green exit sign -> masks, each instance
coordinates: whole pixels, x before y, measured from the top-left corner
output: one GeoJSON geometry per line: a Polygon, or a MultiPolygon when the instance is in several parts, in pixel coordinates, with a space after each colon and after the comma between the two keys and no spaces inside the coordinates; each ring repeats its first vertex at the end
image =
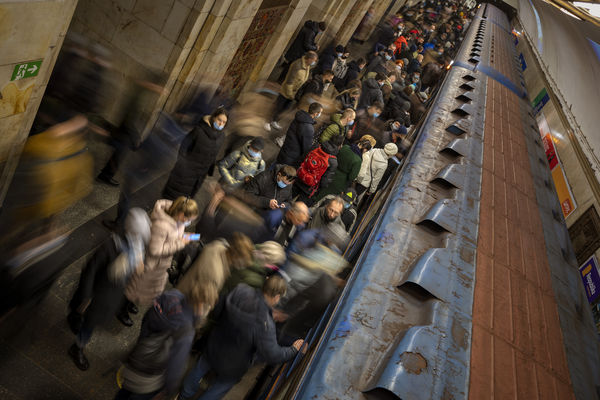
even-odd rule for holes
{"type": "Polygon", "coordinates": [[[36,60],[38,61],[33,61],[16,65],[12,74],[11,81],[19,80],[36,76],[38,74],[42,61],[43,60],[36,60]]]}

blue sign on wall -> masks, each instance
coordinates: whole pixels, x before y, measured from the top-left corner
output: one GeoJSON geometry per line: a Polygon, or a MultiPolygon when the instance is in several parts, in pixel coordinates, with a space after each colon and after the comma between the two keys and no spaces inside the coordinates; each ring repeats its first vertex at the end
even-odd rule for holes
{"type": "Polygon", "coordinates": [[[519,58],[521,65],[522,71],[526,71],[525,70],[527,67],[527,65],[525,61],[524,57],[522,53],[520,53],[519,58]]]}
{"type": "Polygon", "coordinates": [[[591,256],[580,268],[580,275],[581,275],[588,299],[589,303],[593,303],[597,299],[600,294],[600,275],[597,268],[597,262],[595,256],[591,256]]]}

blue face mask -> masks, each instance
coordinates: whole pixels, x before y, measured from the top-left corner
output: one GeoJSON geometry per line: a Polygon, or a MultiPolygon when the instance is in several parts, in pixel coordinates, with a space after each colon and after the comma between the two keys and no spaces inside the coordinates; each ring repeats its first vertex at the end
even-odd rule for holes
{"type": "Polygon", "coordinates": [[[354,124],[354,120],[352,120],[348,122],[348,126],[352,126],[354,124]]]}
{"type": "Polygon", "coordinates": [[[285,182],[281,181],[277,181],[277,183],[280,189],[281,188],[284,188],[288,185],[285,182]]]}
{"type": "Polygon", "coordinates": [[[385,58],[387,60],[391,60],[392,57],[388,55],[386,55],[385,58]]]}
{"type": "Polygon", "coordinates": [[[374,119],[375,118],[379,117],[380,113],[376,112],[374,113],[373,114],[374,119]]]}
{"type": "Polygon", "coordinates": [[[340,58],[344,55],[341,53],[337,53],[337,57],[341,57],[340,58]]]}
{"type": "Polygon", "coordinates": [[[261,152],[256,152],[250,149],[248,149],[248,152],[251,157],[256,158],[260,158],[261,156],[261,152]]]}
{"type": "Polygon", "coordinates": [[[225,126],[221,126],[219,125],[215,122],[213,122],[213,125],[214,129],[219,130],[217,131],[221,131],[224,127],[225,126]]]}
{"type": "Polygon", "coordinates": [[[345,209],[347,209],[352,205],[349,203],[345,203],[344,206],[345,209]]]}

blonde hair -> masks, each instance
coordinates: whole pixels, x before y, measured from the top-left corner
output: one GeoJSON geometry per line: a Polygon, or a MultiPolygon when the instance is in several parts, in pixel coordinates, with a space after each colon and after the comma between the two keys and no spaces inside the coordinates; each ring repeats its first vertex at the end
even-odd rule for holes
{"type": "Polygon", "coordinates": [[[199,215],[199,209],[197,204],[195,200],[188,198],[190,197],[181,196],[174,200],[167,212],[172,218],[183,212],[185,218],[195,217],[199,215]]]}
{"type": "Polygon", "coordinates": [[[244,234],[238,232],[234,232],[227,248],[226,254],[230,269],[240,269],[245,268],[251,264],[253,260],[254,245],[251,239],[244,234]]]}
{"type": "Polygon", "coordinates": [[[282,297],[286,295],[287,289],[287,284],[285,280],[281,276],[277,275],[273,275],[265,280],[264,285],[263,283],[262,290],[263,294],[272,298],[278,295],[282,297]]]}

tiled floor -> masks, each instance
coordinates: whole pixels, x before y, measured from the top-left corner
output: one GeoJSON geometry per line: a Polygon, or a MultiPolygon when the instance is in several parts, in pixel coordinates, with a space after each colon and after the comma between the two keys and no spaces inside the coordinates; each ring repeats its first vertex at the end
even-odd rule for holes
{"type": "Polygon", "coordinates": [[[484,147],[484,155],[475,293],[473,311],[473,331],[471,360],[470,399],[510,398],[574,399],[566,361],[556,302],[552,288],[542,226],[529,163],[517,96],[504,86],[490,78],[488,87],[484,147]]]}

